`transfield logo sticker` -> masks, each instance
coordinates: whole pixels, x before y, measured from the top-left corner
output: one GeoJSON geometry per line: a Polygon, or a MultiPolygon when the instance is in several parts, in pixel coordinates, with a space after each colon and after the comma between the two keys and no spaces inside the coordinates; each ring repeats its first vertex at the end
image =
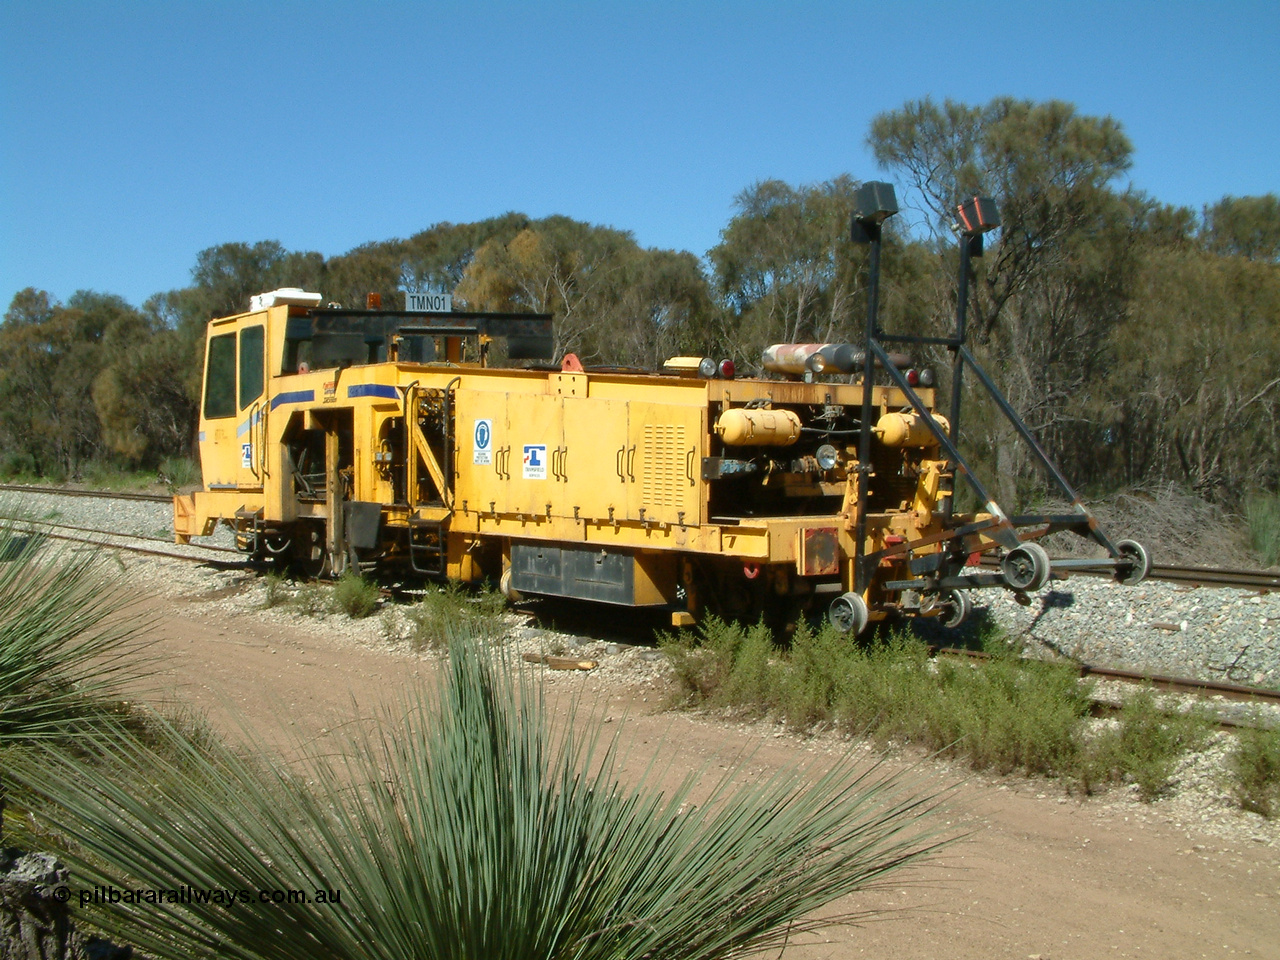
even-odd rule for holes
{"type": "Polygon", "coordinates": [[[523,445],[523,479],[545,480],[547,476],[547,467],[546,462],[547,448],[545,444],[523,445]]]}

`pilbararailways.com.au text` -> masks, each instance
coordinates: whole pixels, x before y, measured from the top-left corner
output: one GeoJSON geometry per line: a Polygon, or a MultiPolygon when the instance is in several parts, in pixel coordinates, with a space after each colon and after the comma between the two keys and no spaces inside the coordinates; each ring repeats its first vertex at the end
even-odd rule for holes
{"type": "MultiPolygon", "coordinates": [[[[275,889],[250,890],[246,889],[197,888],[187,885],[171,888],[119,888],[109,885],[75,891],[81,907],[92,905],[156,905],[219,904],[229,908],[239,905],[282,905],[341,904],[341,890],[316,889],[312,891],[275,889]]],[[[55,896],[64,902],[70,899],[71,890],[65,886],[55,889],[55,896]]]]}

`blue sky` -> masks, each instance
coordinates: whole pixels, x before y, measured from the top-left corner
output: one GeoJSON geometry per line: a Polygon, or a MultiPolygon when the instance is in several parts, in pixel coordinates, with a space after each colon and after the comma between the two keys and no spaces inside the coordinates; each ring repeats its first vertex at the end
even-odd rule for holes
{"type": "Polygon", "coordinates": [[[997,95],[1071,101],[1082,113],[1116,117],[1136,145],[1131,183],[1162,201],[1199,207],[1223,196],[1280,192],[1280,4],[1274,2],[863,2],[418,2],[81,2],[6,0],[0,6],[0,300],[32,285],[64,300],[79,288],[119,294],[137,305],[154,292],[186,286],[198,250],[223,242],[277,239],[287,247],[337,255],[366,242],[410,235],[440,221],[473,221],[514,209],[536,217],[556,213],[632,231],[641,245],[707,252],[732,214],[734,195],[759,179],[812,183],[846,172],[859,179],[881,178],[864,144],[872,116],[926,95],[981,105],[997,95]]]}

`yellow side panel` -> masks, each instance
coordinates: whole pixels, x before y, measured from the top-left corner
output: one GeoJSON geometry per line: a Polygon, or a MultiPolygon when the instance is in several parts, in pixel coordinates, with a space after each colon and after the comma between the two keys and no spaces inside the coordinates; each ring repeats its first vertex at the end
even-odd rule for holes
{"type": "Polygon", "coordinates": [[[456,393],[455,431],[457,436],[456,463],[455,503],[460,509],[465,501],[469,510],[481,513],[507,512],[511,451],[510,432],[507,423],[507,394],[466,390],[456,393]]]}
{"type": "Polygon", "coordinates": [[[624,459],[628,442],[628,405],[623,400],[567,397],[562,402],[564,433],[564,450],[557,464],[561,482],[560,498],[564,515],[589,519],[608,520],[615,517],[622,520],[626,514],[628,493],[624,470],[624,459]]]}
{"type": "Polygon", "coordinates": [[[562,410],[560,397],[550,394],[520,396],[507,404],[507,436],[511,449],[506,512],[548,516],[548,504],[555,511],[560,492],[554,468],[558,468],[559,449],[563,444],[562,410]],[[552,464],[553,454],[558,464],[552,464]]]}
{"type": "Polygon", "coordinates": [[[705,431],[705,410],[696,407],[633,401],[629,406],[629,439],[625,468],[628,485],[628,519],[655,522],[698,524],[701,518],[700,447],[705,431]]]}

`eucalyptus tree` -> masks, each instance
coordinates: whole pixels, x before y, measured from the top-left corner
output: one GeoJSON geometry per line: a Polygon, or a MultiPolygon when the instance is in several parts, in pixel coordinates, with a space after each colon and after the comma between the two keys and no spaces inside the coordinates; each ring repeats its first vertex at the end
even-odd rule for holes
{"type": "MultiPolygon", "coordinates": [[[[995,368],[1014,404],[1055,454],[1069,451],[1074,439],[1094,431],[1088,405],[1106,371],[1108,334],[1124,315],[1126,291],[1135,264],[1129,204],[1112,186],[1131,164],[1132,146],[1116,119],[1080,115],[1072,105],[1058,101],[1038,103],[1001,96],[982,107],[925,98],[875,117],[867,140],[879,164],[905,182],[908,197],[923,213],[923,225],[946,250],[957,204],[974,194],[994,197],[1002,222],[975,268],[969,324],[977,354],[995,368]]],[[[1002,498],[1012,497],[1016,477],[1026,469],[1014,433],[998,421],[978,416],[967,421],[997,461],[1002,498]]],[[[941,318],[954,312],[954,293],[937,310],[941,318]]]]}
{"type": "Polygon", "coordinates": [[[757,182],[735,197],[735,211],[718,244],[708,252],[714,288],[726,311],[723,338],[742,360],[758,361],[761,348],[775,342],[827,342],[848,338],[855,327],[856,306],[861,289],[861,251],[849,238],[849,224],[857,182],[843,174],[827,182],[796,187],[775,179],[757,182]]]}
{"type": "Polygon", "coordinates": [[[574,352],[587,362],[620,363],[653,363],[667,345],[682,344],[689,339],[685,332],[703,330],[710,307],[705,280],[692,256],[671,251],[641,249],[630,232],[584,223],[558,215],[531,222],[508,240],[499,235],[487,240],[476,251],[455,291],[468,309],[549,312],[555,314],[555,355],[574,352]]]}
{"type": "Polygon", "coordinates": [[[1208,249],[1214,253],[1273,263],[1280,261],[1280,197],[1273,193],[1264,195],[1239,197],[1227,196],[1205,209],[1202,236],[1208,249]]]}

